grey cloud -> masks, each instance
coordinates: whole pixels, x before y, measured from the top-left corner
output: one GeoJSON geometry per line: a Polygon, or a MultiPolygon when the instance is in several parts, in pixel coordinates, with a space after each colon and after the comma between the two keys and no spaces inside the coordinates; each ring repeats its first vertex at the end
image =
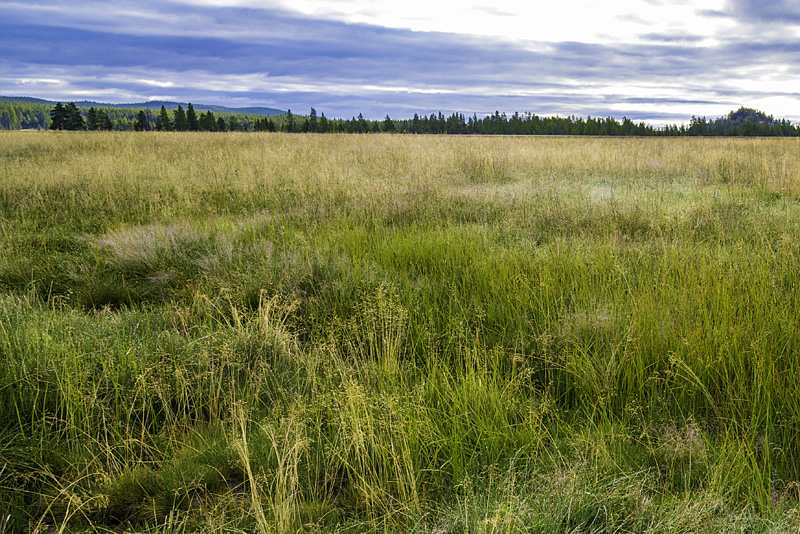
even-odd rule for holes
{"type": "Polygon", "coordinates": [[[727,7],[730,13],[742,22],[750,23],[800,24],[800,3],[796,0],[727,0],[727,7]]]}
{"type": "Polygon", "coordinates": [[[695,13],[700,16],[712,18],[723,18],[731,16],[724,11],[718,10],[709,10],[705,9],[703,10],[696,10],[695,13]]]}
{"type": "Polygon", "coordinates": [[[800,70],[800,45],[790,39],[767,42],[741,42],[731,38],[715,48],[700,48],[692,35],[650,34],[648,43],[634,45],[599,45],[575,42],[533,43],[535,52],[518,43],[481,37],[393,29],[320,20],[275,10],[195,7],[144,1],[135,5],[138,14],[125,21],[115,17],[103,21],[100,10],[89,20],[82,15],[97,5],[77,2],[64,17],[46,18],[20,8],[5,10],[0,25],[3,37],[2,92],[61,99],[75,93],[104,94],[119,100],[143,100],[151,96],[218,104],[267,105],[302,112],[313,106],[331,116],[407,116],[416,112],[492,112],[496,109],[550,113],[656,119],[664,114],[635,112],[644,105],[739,103],[735,83],[740,67],[763,65],[765,60],[800,70]],[[617,89],[627,84],[652,86],[652,98],[633,99],[617,89]],[[62,79],[62,85],[34,84],[20,81],[41,78],[62,79]],[[585,87],[601,87],[602,94],[586,94],[585,87]],[[669,97],[659,93],[659,87],[672,87],[669,97]],[[150,20],[146,32],[139,26],[150,20]]]}
{"type": "Polygon", "coordinates": [[[713,18],[731,18],[744,25],[774,25],[783,26],[800,24],[800,4],[795,0],[727,0],[723,10],[696,10],[697,15],[713,18]]]}
{"type": "Polygon", "coordinates": [[[694,43],[702,41],[704,38],[695,35],[680,33],[651,33],[640,36],[643,40],[664,43],[694,43]]]}

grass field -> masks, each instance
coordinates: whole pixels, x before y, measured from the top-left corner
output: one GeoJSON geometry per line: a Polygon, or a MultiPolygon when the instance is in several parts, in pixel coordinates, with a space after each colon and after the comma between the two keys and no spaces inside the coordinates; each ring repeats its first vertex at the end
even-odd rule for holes
{"type": "Polygon", "coordinates": [[[392,532],[443,533],[542,532],[798,532],[800,525],[800,143],[794,139],[617,139],[237,134],[0,132],[0,534],[23,532],[392,532]]]}

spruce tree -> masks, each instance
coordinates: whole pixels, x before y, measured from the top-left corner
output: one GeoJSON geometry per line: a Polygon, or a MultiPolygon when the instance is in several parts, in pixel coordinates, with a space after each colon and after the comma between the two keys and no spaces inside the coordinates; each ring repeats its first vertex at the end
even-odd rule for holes
{"type": "Polygon", "coordinates": [[[286,115],[286,121],[283,126],[282,130],[288,133],[292,133],[295,129],[295,120],[293,114],[289,108],[286,115]]]}
{"type": "Polygon", "coordinates": [[[383,122],[383,131],[385,132],[392,133],[396,131],[396,129],[394,123],[390,118],[388,114],[387,114],[383,122]]]}
{"type": "Polygon", "coordinates": [[[174,121],[174,129],[177,131],[187,131],[189,127],[185,111],[180,104],[177,109],[173,111],[174,121]]]}
{"type": "Polygon", "coordinates": [[[113,124],[105,110],[101,109],[97,111],[97,129],[105,131],[111,131],[113,128],[113,124]]]}
{"type": "Polygon", "coordinates": [[[419,115],[415,112],[411,125],[411,133],[416,134],[420,132],[420,129],[421,125],[419,115]]]}
{"type": "Polygon", "coordinates": [[[67,123],[67,111],[65,107],[59,101],[53,108],[50,112],[50,130],[64,130],[67,123]]]}
{"type": "Polygon", "coordinates": [[[361,113],[360,112],[357,119],[358,123],[358,129],[360,133],[369,133],[370,129],[370,127],[368,123],[361,113]]]}
{"type": "Polygon", "coordinates": [[[134,126],[135,131],[149,131],[149,122],[146,114],[144,110],[140,110],[137,117],[137,120],[134,126]]]}
{"type": "Polygon", "coordinates": [[[172,125],[166,109],[163,104],[161,107],[159,116],[156,123],[156,131],[172,131],[172,125]]]}
{"type": "Polygon", "coordinates": [[[310,111],[309,120],[308,118],[309,126],[308,131],[317,132],[318,125],[317,114],[316,110],[312,107],[310,111]]]}
{"type": "Polygon", "coordinates": [[[201,115],[200,120],[200,126],[203,131],[216,131],[217,127],[217,122],[214,116],[213,112],[209,111],[201,115]]]}
{"type": "Polygon", "coordinates": [[[223,117],[221,116],[220,116],[217,121],[217,131],[223,132],[227,131],[227,128],[226,123],[223,117]]]}
{"type": "Polygon", "coordinates": [[[188,126],[189,131],[199,131],[199,124],[197,115],[191,102],[188,103],[186,115],[188,126]]]}
{"type": "Polygon", "coordinates": [[[85,122],[79,109],[74,102],[70,102],[66,107],[67,115],[67,121],[65,129],[74,131],[85,130],[86,128],[85,122]]]}
{"type": "Polygon", "coordinates": [[[90,107],[87,113],[87,126],[89,131],[94,131],[98,129],[98,122],[97,111],[94,107],[90,107]]]}

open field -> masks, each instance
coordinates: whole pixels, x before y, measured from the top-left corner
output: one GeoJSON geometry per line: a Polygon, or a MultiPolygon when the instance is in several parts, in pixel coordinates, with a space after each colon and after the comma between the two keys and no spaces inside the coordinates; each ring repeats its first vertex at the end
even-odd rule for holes
{"type": "Polygon", "coordinates": [[[0,532],[393,532],[446,533],[535,532],[798,532],[800,523],[800,142],[795,139],[619,139],[237,134],[0,132],[0,532]]]}

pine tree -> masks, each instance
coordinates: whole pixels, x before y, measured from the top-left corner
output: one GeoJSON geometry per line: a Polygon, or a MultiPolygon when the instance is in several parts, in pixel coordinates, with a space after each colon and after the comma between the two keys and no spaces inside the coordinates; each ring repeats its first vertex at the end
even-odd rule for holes
{"type": "Polygon", "coordinates": [[[199,124],[197,115],[191,102],[189,102],[187,108],[186,117],[189,131],[199,131],[199,124]]]}
{"type": "Polygon", "coordinates": [[[177,109],[173,111],[174,121],[174,129],[177,131],[187,131],[189,127],[187,117],[185,111],[180,104],[177,109]]]}
{"type": "Polygon", "coordinates": [[[388,114],[387,114],[383,122],[383,131],[385,132],[392,133],[396,131],[395,125],[394,123],[390,118],[388,114]]]}
{"type": "Polygon", "coordinates": [[[316,110],[312,106],[308,120],[309,124],[308,131],[317,132],[318,125],[317,114],[316,110]]]}
{"type": "Polygon", "coordinates": [[[286,121],[283,126],[283,131],[290,133],[294,132],[295,127],[295,123],[294,116],[289,108],[286,115],[286,121]]]}
{"type": "Polygon", "coordinates": [[[217,120],[217,131],[223,132],[227,131],[227,128],[226,123],[223,117],[221,115],[217,120]]]}
{"type": "Polygon", "coordinates": [[[149,122],[146,114],[144,110],[140,110],[137,117],[137,120],[134,126],[134,131],[149,131],[149,122]]]}
{"type": "Polygon", "coordinates": [[[204,131],[216,131],[217,127],[217,123],[215,118],[213,112],[209,111],[200,115],[200,128],[204,131]]]}
{"type": "Polygon", "coordinates": [[[421,124],[420,119],[417,113],[415,113],[411,124],[411,133],[415,134],[420,133],[421,124]]]}
{"type": "Polygon", "coordinates": [[[66,129],[67,117],[67,111],[65,107],[59,102],[58,102],[50,112],[51,120],[50,130],[62,130],[66,129]]]}
{"type": "Polygon", "coordinates": [[[92,131],[96,131],[98,128],[98,120],[97,111],[94,107],[90,107],[87,113],[87,124],[88,130],[92,131]]]}
{"type": "Polygon", "coordinates": [[[105,110],[101,109],[97,111],[97,129],[105,131],[111,131],[113,128],[113,124],[105,110]]]}
{"type": "Polygon", "coordinates": [[[159,116],[156,123],[156,131],[172,131],[172,125],[166,109],[163,104],[161,107],[159,116]]]}
{"type": "Polygon", "coordinates": [[[67,121],[65,129],[75,131],[85,130],[86,126],[79,109],[74,102],[70,102],[66,107],[67,115],[67,121]]]}
{"type": "Polygon", "coordinates": [[[370,129],[369,125],[363,116],[360,112],[357,119],[358,123],[358,131],[362,133],[367,133],[371,130],[370,129]]]}

